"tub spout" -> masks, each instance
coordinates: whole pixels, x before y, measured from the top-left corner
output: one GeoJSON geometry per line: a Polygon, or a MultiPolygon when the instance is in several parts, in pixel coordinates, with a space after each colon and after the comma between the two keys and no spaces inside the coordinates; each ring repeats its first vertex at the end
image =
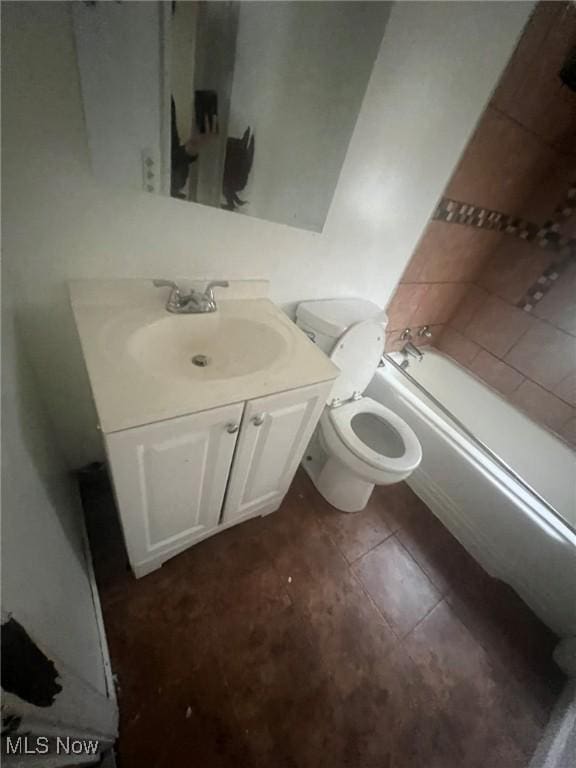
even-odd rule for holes
{"type": "Polygon", "coordinates": [[[402,347],[401,352],[405,361],[409,363],[408,358],[411,357],[415,359],[420,363],[423,359],[424,355],[410,340],[402,347]]]}

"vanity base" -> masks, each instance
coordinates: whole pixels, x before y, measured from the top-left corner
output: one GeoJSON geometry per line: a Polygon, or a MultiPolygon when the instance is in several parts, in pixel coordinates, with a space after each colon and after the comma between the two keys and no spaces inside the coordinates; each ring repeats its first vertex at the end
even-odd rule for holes
{"type": "Polygon", "coordinates": [[[193,541],[188,542],[177,549],[171,551],[168,557],[164,554],[146,560],[139,563],[129,563],[136,580],[143,577],[162,567],[165,562],[195,545],[208,538],[236,525],[240,524],[256,517],[264,517],[276,511],[280,506],[283,500],[277,501],[277,500],[265,506],[257,513],[251,513],[227,523],[223,522],[212,530],[205,532],[193,541]]]}
{"type": "Polygon", "coordinates": [[[105,442],[128,555],[134,574],[139,578],[161,566],[164,561],[216,533],[250,518],[271,513],[279,507],[291,483],[303,453],[323,409],[332,385],[330,381],[176,418],[105,435],[105,442]]]}

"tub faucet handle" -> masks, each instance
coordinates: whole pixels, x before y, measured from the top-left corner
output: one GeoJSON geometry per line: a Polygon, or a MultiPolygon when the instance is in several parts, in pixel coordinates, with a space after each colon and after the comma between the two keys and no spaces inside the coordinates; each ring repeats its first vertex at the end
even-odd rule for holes
{"type": "Polygon", "coordinates": [[[400,336],[400,340],[404,341],[408,341],[412,339],[412,332],[410,328],[405,328],[402,332],[400,336]]]}
{"type": "Polygon", "coordinates": [[[429,325],[423,325],[418,331],[418,336],[427,338],[431,338],[432,336],[432,332],[429,325]]]}

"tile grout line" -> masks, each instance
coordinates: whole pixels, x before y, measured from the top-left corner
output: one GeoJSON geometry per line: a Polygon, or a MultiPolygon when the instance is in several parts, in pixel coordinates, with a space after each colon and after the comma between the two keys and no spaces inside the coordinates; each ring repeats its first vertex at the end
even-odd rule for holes
{"type": "MultiPolygon", "coordinates": [[[[492,656],[461,617],[454,607],[449,602],[446,596],[427,613],[403,639],[405,642],[416,630],[442,603],[472,642],[474,647],[478,649],[484,662],[485,662],[489,669],[501,670],[504,679],[506,679],[506,688],[512,688],[512,693],[518,684],[513,676],[508,676],[506,668],[504,664],[498,661],[493,661],[492,656]]],[[[503,705],[510,716],[514,714],[508,696],[503,696],[503,705]]],[[[419,662],[414,658],[409,647],[405,650],[412,662],[420,669],[419,662]]],[[[432,696],[438,700],[441,700],[436,689],[432,688],[432,696]]]]}
{"type": "MultiPolygon", "coordinates": [[[[446,586],[439,586],[436,582],[432,575],[429,574],[426,569],[417,559],[411,552],[409,548],[405,545],[401,538],[398,538],[398,542],[405,550],[416,563],[423,572],[425,574],[436,590],[443,598],[447,595],[451,588],[452,587],[446,586]]],[[[444,527],[442,523],[436,518],[436,521],[440,523],[444,527]]]]}
{"type": "Polygon", "coordinates": [[[441,596],[436,603],[417,623],[404,637],[407,637],[434,609],[444,598],[444,594],[442,590],[440,590],[407,548],[397,536],[396,540],[398,544],[412,561],[432,586],[436,592],[441,596]]]}
{"type": "MultiPolygon", "coordinates": [[[[516,367],[505,358],[524,337],[531,329],[528,327],[506,352],[504,357],[499,357],[492,351],[484,346],[479,342],[462,332],[469,326],[468,322],[463,329],[459,329],[452,326],[448,325],[449,328],[459,334],[465,339],[475,344],[479,347],[478,354],[482,351],[489,353],[493,357],[500,362],[506,365],[525,379],[532,382],[569,406],[574,407],[571,403],[558,395],[553,391],[533,379],[528,375],[516,367]]],[[[561,333],[576,340],[576,335],[556,326],[546,319],[534,316],[536,320],[561,333]]],[[[439,347],[436,348],[447,354],[468,370],[468,368],[447,352],[439,347]]],[[[567,373],[558,384],[569,378],[573,373],[567,373]]],[[[512,391],[516,391],[524,382],[522,382],[512,391]]],[[[501,298],[495,294],[490,293],[490,295],[501,298]]],[[[474,358],[469,362],[473,362],[474,358]]],[[[485,384],[485,381],[481,379],[485,384]]],[[[499,394],[504,395],[500,392],[499,394]]],[[[494,391],[499,392],[499,390],[494,391]]]]}
{"type": "MultiPolygon", "coordinates": [[[[401,638],[389,622],[373,599],[362,581],[348,560],[338,544],[333,538],[329,530],[327,530],[321,521],[319,523],[335,547],[346,566],[347,570],[356,583],[360,588],[368,602],[371,604],[385,625],[391,632],[396,641],[399,642],[401,638]]],[[[357,562],[367,554],[390,538],[395,534],[391,534],[384,539],[365,553],[354,560],[353,563],[357,562]]]]}
{"type": "MultiPolygon", "coordinates": [[[[574,444],[556,430],[559,428],[550,426],[540,421],[536,421],[535,417],[526,409],[515,402],[509,396],[516,393],[527,382],[531,383],[543,390],[549,395],[555,398],[562,404],[572,409],[573,413],[564,421],[559,426],[564,427],[574,419],[576,414],[576,407],[571,403],[558,396],[555,392],[548,390],[540,384],[527,376],[510,365],[506,362],[496,358],[500,362],[502,362],[524,378],[523,380],[508,393],[504,393],[497,389],[469,367],[454,357],[449,352],[436,346],[436,350],[447,356],[455,363],[466,370],[466,371],[497,396],[503,398],[508,404],[517,409],[523,414],[527,416],[540,427],[551,433],[570,448],[574,449],[574,444]]],[[[494,356],[490,351],[482,348],[482,351],[488,352],[494,356]]],[[[563,381],[573,374],[568,374],[563,381]]]]}
{"type": "MultiPolygon", "coordinates": [[[[396,532],[386,539],[386,542],[393,538],[396,538],[396,542],[404,551],[408,557],[431,585],[440,596],[438,600],[426,613],[409,632],[403,635],[398,632],[390,623],[380,608],[374,600],[371,595],[360,576],[351,569],[366,595],[392,630],[397,638],[401,641],[405,640],[412,631],[443,601],[444,597],[442,594],[424,571],[420,565],[397,537],[396,532]]],[[[377,547],[374,547],[365,554],[371,552],[377,547]]]]}
{"type": "Polygon", "coordinates": [[[445,603],[449,608],[448,602],[443,595],[438,602],[433,605],[425,614],[402,638],[405,642],[415,631],[441,604],[441,603],[445,603]]]}
{"type": "MultiPolygon", "coordinates": [[[[336,542],[333,542],[340,552],[347,565],[347,569],[364,594],[368,601],[374,608],[383,621],[386,627],[388,627],[397,641],[401,641],[402,637],[397,632],[388,620],[372,597],[370,593],[362,580],[356,572],[353,566],[355,564],[386,541],[396,535],[396,530],[356,559],[350,564],[347,559],[336,542]]],[[[332,539],[329,532],[327,532],[330,538],[332,539]]]]}
{"type": "MultiPolygon", "coordinates": [[[[399,644],[402,639],[400,635],[398,634],[384,615],[349,562],[338,544],[333,538],[330,532],[323,523],[321,518],[317,517],[314,522],[327,535],[339,556],[345,566],[347,571],[361,590],[368,603],[373,607],[385,627],[391,632],[395,642],[391,646],[388,652],[389,654],[399,644]]],[[[312,498],[309,502],[317,513],[317,508],[312,498]]],[[[389,536],[377,545],[378,546],[392,536],[389,536]]],[[[363,555],[355,560],[360,560],[363,555]]],[[[372,547],[370,551],[376,547],[372,547]]]]}
{"type": "Polygon", "coordinates": [[[362,591],[369,604],[371,604],[385,625],[390,631],[395,640],[395,645],[398,645],[402,641],[402,637],[392,625],[384,614],[371,595],[362,580],[352,567],[349,567],[350,573],[362,591]]]}
{"type": "Polygon", "coordinates": [[[374,550],[390,538],[395,535],[396,531],[390,530],[388,534],[381,540],[375,544],[369,547],[367,550],[350,561],[346,558],[350,568],[356,563],[374,550]]]}
{"type": "MultiPolygon", "coordinates": [[[[491,98],[487,106],[503,117],[509,120],[533,138],[536,139],[550,150],[551,150],[565,160],[571,154],[559,150],[555,145],[538,133],[521,122],[506,111],[495,104],[492,98],[491,98]]],[[[549,35],[547,33],[544,39],[549,35]]]]}

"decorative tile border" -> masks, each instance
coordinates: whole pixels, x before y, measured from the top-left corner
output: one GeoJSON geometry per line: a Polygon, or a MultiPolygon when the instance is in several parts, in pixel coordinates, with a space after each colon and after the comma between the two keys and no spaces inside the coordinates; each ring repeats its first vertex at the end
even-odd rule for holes
{"type": "MultiPolygon", "coordinates": [[[[498,211],[447,198],[442,198],[439,203],[432,217],[436,220],[502,232],[530,242],[536,242],[540,247],[558,251],[565,249],[576,255],[576,238],[563,237],[560,231],[562,223],[554,219],[546,222],[541,226],[527,220],[498,211]]],[[[570,193],[574,192],[573,207],[562,205],[560,209],[562,217],[567,218],[576,210],[576,186],[570,189],[570,193]]]]}
{"type": "Polygon", "coordinates": [[[566,267],[571,259],[576,258],[576,238],[562,236],[561,231],[563,222],[576,213],[576,184],[571,184],[563,201],[555,208],[552,219],[542,225],[498,211],[443,197],[440,201],[432,217],[435,220],[501,232],[524,240],[544,249],[558,252],[559,257],[552,265],[548,267],[516,305],[527,312],[531,312],[534,307],[544,296],[566,267]]]}
{"type": "Polygon", "coordinates": [[[556,243],[556,249],[561,252],[560,258],[548,267],[517,304],[518,307],[527,312],[531,312],[536,304],[543,298],[567,266],[570,260],[576,256],[576,238],[561,238],[561,232],[562,224],[576,212],[576,184],[571,184],[563,200],[554,210],[552,219],[544,223],[540,231],[541,238],[537,243],[543,247],[547,247],[549,242],[556,243]]]}
{"type": "Polygon", "coordinates": [[[532,286],[528,290],[516,306],[527,312],[531,312],[536,304],[541,300],[557,280],[570,261],[570,256],[555,262],[549,266],[532,286]]]}
{"type": "Polygon", "coordinates": [[[524,239],[533,238],[538,230],[538,226],[517,217],[510,216],[502,212],[443,197],[440,201],[433,215],[433,219],[450,223],[466,225],[484,229],[495,230],[513,234],[524,239]]]}

